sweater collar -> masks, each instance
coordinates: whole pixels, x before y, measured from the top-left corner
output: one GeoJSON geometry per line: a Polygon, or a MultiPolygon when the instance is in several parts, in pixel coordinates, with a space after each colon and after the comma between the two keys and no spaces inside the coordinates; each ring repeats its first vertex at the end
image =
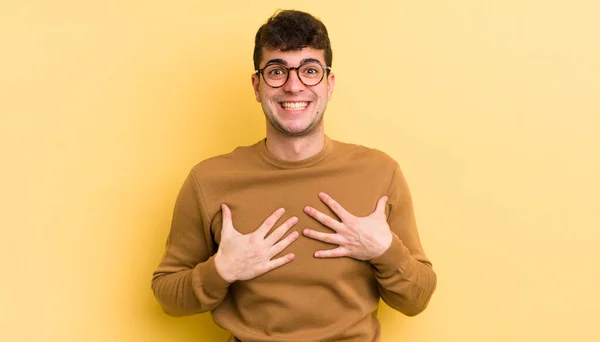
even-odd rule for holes
{"type": "Polygon", "coordinates": [[[311,167],[320,163],[328,157],[332,148],[332,140],[327,136],[325,136],[323,148],[316,154],[310,157],[297,161],[287,161],[279,158],[266,148],[266,138],[263,139],[255,145],[263,159],[270,164],[281,169],[295,169],[311,167]]]}

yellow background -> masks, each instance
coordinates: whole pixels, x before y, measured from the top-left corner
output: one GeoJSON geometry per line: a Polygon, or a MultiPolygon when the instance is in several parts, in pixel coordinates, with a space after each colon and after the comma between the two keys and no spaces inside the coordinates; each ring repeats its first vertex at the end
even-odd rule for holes
{"type": "Polygon", "coordinates": [[[0,340],[9,341],[221,341],[228,335],[213,324],[208,315],[176,319],[162,314],[150,291],[150,277],[162,254],[176,193],[191,166],[207,157],[231,151],[235,146],[252,144],[264,136],[264,118],[251,90],[253,37],[257,29],[278,7],[306,10],[321,18],[329,29],[334,51],[333,69],[338,80],[326,117],[326,129],[330,137],[382,149],[400,161],[412,189],[422,242],[438,274],[440,284],[426,312],[410,319],[385,307],[380,310],[385,341],[600,341],[600,245],[600,30],[598,1],[585,1],[341,1],[109,1],[29,0],[0,2],[0,223],[1,227],[0,340]]]}

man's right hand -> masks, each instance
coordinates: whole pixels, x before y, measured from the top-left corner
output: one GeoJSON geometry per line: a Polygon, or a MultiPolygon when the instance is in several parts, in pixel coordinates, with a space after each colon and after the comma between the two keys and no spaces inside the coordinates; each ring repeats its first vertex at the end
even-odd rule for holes
{"type": "Polygon", "coordinates": [[[291,217],[266,237],[267,234],[275,224],[283,215],[285,211],[282,207],[270,215],[255,232],[245,235],[241,234],[233,227],[231,211],[226,205],[222,203],[222,225],[220,246],[215,256],[215,267],[223,279],[231,283],[238,281],[252,279],[267,272],[283,265],[293,260],[295,256],[291,253],[273,260],[270,260],[298,238],[299,234],[295,231],[280,241],[287,231],[299,221],[296,217],[291,217]]]}

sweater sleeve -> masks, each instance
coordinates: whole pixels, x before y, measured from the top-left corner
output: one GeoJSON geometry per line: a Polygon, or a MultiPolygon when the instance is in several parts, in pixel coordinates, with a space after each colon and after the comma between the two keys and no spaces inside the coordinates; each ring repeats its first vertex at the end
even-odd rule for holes
{"type": "Polygon", "coordinates": [[[210,222],[198,183],[192,171],[182,186],[175,205],[171,227],[164,256],[152,277],[152,289],[164,312],[173,316],[184,316],[211,310],[218,306],[226,296],[229,285],[216,271],[213,254],[216,248],[210,233],[210,222]]]}
{"type": "Polygon", "coordinates": [[[426,256],[420,242],[415,219],[410,191],[403,175],[397,164],[388,193],[388,202],[387,206],[388,222],[393,234],[393,240],[388,250],[378,257],[370,260],[375,269],[375,273],[382,299],[391,307],[409,316],[417,315],[425,309],[436,287],[437,279],[431,263],[426,256]]]}

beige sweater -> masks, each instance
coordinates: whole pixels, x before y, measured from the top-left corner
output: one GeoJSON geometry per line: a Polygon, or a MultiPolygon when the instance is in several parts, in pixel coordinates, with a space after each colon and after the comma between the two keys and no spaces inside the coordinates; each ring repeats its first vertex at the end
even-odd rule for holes
{"type": "Polygon", "coordinates": [[[153,276],[151,288],[166,313],[175,316],[211,311],[215,322],[244,342],[280,341],[285,342],[312,341],[379,341],[380,329],[376,314],[380,297],[389,305],[407,315],[414,315],[424,310],[436,286],[436,276],[420,244],[409,190],[397,163],[383,152],[359,146],[334,141],[326,137],[325,147],[317,155],[298,162],[281,161],[266,149],[265,139],[252,146],[238,148],[231,153],[206,160],[194,167],[183,185],[175,205],[174,214],[165,254],[153,276]],[[220,206],[223,202],[231,208],[234,227],[243,235],[252,232],[277,208],[284,207],[287,211],[278,224],[295,215],[300,221],[289,231],[298,230],[300,237],[280,254],[293,252],[296,257],[292,262],[251,280],[228,284],[216,271],[213,256],[218,248],[222,221],[220,206]],[[383,255],[368,262],[348,258],[318,259],[313,256],[315,251],[337,247],[302,236],[304,227],[326,232],[333,232],[304,213],[303,208],[308,204],[331,216],[336,217],[316,195],[325,191],[355,216],[367,216],[375,210],[377,199],[386,194],[389,198],[387,208],[388,222],[395,236],[390,247],[383,255]]]}

